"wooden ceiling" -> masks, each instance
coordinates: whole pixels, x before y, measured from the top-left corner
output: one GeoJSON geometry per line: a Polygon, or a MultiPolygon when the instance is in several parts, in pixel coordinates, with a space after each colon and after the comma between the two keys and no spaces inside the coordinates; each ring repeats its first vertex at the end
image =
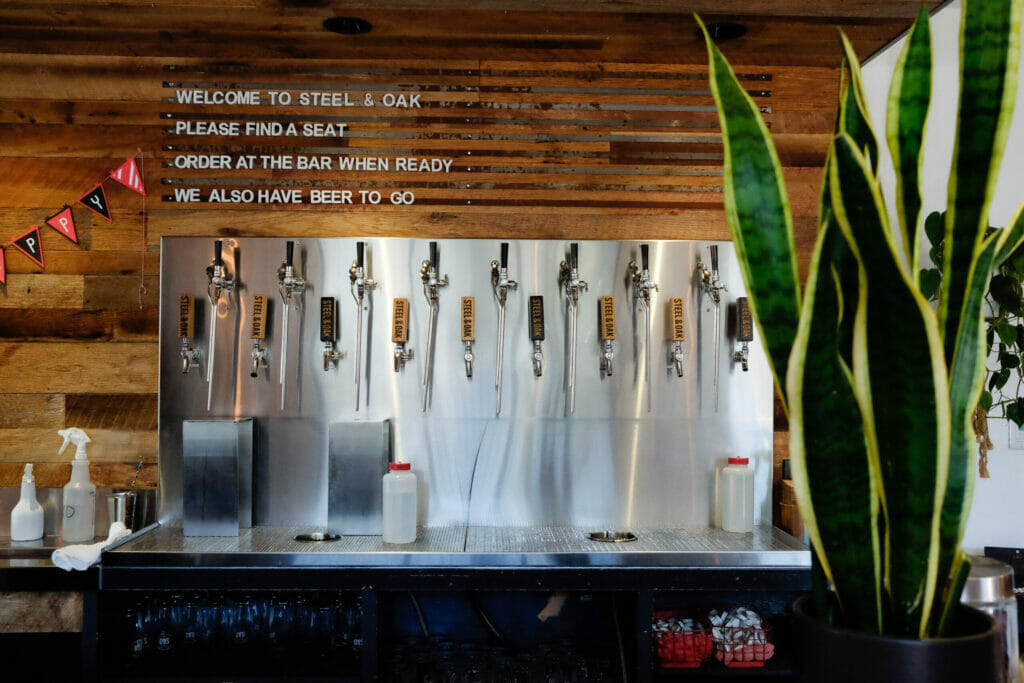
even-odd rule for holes
{"type": "Polygon", "coordinates": [[[696,64],[707,59],[691,13],[697,11],[708,21],[738,21],[748,30],[745,35],[722,46],[735,64],[819,66],[836,67],[840,60],[836,29],[845,30],[862,58],[874,53],[905,30],[920,5],[916,0],[690,0],[648,0],[643,2],[568,0],[480,0],[393,0],[389,2],[331,2],[323,0],[133,0],[69,3],[45,2],[0,2],[0,52],[224,59],[257,59],[436,58],[601,61],[696,64]],[[372,23],[371,33],[344,37],[322,29],[324,18],[355,15],[372,23]]]}

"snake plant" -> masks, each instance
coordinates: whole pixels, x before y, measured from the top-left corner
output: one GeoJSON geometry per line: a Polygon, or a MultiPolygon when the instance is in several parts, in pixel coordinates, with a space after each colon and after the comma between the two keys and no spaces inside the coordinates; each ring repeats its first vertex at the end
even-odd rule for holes
{"type": "Polygon", "coordinates": [[[923,8],[907,36],[891,85],[884,131],[896,174],[896,219],[887,214],[878,175],[879,155],[857,58],[847,38],[840,34],[844,56],[835,131],[826,159],[815,247],[803,287],[798,272],[791,213],[779,159],[759,110],[705,30],[711,89],[717,104],[724,148],[724,190],[726,214],[757,325],[790,420],[790,456],[797,497],[815,555],[833,591],[837,608],[828,617],[849,628],[896,637],[927,638],[945,635],[969,565],[960,547],[972,493],[974,434],[970,418],[980,396],[985,369],[983,302],[992,271],[1024,240],[1024,219],[1019,209],[1010,226],[986,237],[989,209],[1013,108],[1019,47],[1021,0],[963,0],[960,45],[960,93],[955,153],[949,174],[941,296],[936,311],[922,294],[918,276],[922,204],[920,181],[925,126],[931,98],[931,41],[928,12],[923,8]]]}

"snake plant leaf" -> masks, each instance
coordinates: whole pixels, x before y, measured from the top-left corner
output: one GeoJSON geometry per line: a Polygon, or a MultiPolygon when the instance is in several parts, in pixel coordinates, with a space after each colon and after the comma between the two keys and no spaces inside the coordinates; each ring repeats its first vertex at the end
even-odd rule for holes
{"type": "Polygon", "coordinates": [[[834,219],[829,215],[818,233],[803,300],[803,308],[790,362],[786,388],[790,399],[790,458],[796,495],[812,545],[837,597],[844,625],[872,633],[882,633],[881,550],[877,522],[879,506],[876,488],[877,472],[872,471],[861,425],[862,420],[850,369],[841,359],[839,347],[840,287],[830,263],[836,241],[845,241],[834,219]],[[865,571],[865,557],[871,557],[873,571],[865,571]]]}
{"type": "Polygon", "coordinates": [[[919,269],[918,227],[922,205],[919,179],[923,161],[923,141],[931,94],[931,71],[932,67],[930,25],[927,7],[923,6],[908,35],[895,69],[888,99],[887,116],[887,141],[896,173],[896,204],[904,250],[912,273],[916,275],[919,269]]]}
{"type": "Polygon", "coordinates": [[[881,482],[879,498],[885,521],[883,584],[888,596],[887,631],[894,635],[917,638],[925,635],[934,599],[938,561],[937,539],[949,461],[949,402],[948,381],[936,316],[909,279],[897,251],[878,184],[864,155],[850,135],[842,134],[836,138],[831,173],[833,205],[838,223],[860,266],[860,293],[854,329],[853,371],[862,412],[868,453],[879,469],[881,482]]]}
{"type": "Polygon", "coordinates": [[[848,81],[840,92],[839,133],[846,132],[857,142],[858,147],[869,160],[876,175],[878,170],[879,158],[876,138],[870,116],[858,59],[852,45],[844,33],[840,30],[840,36],[845,56],[843,72],[848,75],[848,81]]]}
{"type": "Polygon", "coordinates": [[[1021,0],[963,0],[960,42],[960,95],[957,134],[948,188],[943,269],[944,294],[939,307],[939,317],[943,330],[947,363],[951,364],[967,292],[970,270],[987,228],[988,210],[1002,158],[1015,98],[1018,60],[1021,0]]]}
{"type": "Polygon", "coordinates": [[[949,468],[941,515],[937,587],[943,599],[932,612],[928,635],[938,636],[946,614],[938,605],[949,601],[956,570],[955,559],[964,533],[973,491],[975,440],[972,417],[983,389],[986,354],[984,334],[984,296],[999,255],[1012,253],[1024,240],[1024,210],[1022,205],[1008,228],[994,232],[986,238],[969,274],[967,295],[950,373],[950,414],[951,424],[949,468]]]}
{"type": "Polygon", "coordinates": [[[968,515],[973,483],[975,443],[972,414],[980,399],[985,361],[984,323],[982,303],[998,246],[998,235],[992,235],[987,241],[977,261],[973,264],[965,310],[969,312],[961,320],[961,327],[950,373],[950,450],[948,474],[941,514],[939,552],[936,589],[942,599],[937,602],[932,614],[927,635],[938,636],[944,613],[942,607],[950,596],[945,594],[953,577],[954,563],[968,515]]]}
{"type": "Polygon", "coordinates": [[[735,76],[730,66],[708,34],[702,22],[697,18],[705,38],[709,55],[709,80],[718,110],[724,150],[724,189],[726,213],[755,320],[767,351],[769,361],[784,402],[788,358],[798,323],[800,294],[791,212],[778,155],[757,107],[735,76]]]}
{"type": "Polygon", "coordinates": [[[995,265],[999,265],[1012,256],[1017,249],[1022,245],[1018,238],[1019,234],[1018,231],[1024,229],[1021,224],[1024,223],[1024,204],[1021,204],[1018,208],[1008,227],[1003,229],[1004,232],[1011,232],[1001,242],[995,260],[995,265]]]}

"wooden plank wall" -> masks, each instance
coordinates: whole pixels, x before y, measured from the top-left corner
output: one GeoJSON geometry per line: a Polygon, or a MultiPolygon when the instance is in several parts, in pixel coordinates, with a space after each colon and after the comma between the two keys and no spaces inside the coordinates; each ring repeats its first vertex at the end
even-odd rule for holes
{"type": "MultiPolygon", "coordinates": [[[[143,461],[139,486],[155,487],[159,239],[167,235],[409,236],[609,239],[670,238],[727,239],[720,189],[721,152],[706,79],[705,54],[688,15],[360,9],[375,30],[360,37],[323,32],[321,20],[337,12],[326,3],[235,2],[230,10],[212,0],[182,0],[151,3],[7,3],[0,6],[0,221],[0,243],[43,221],[132,154],[143,158],[148,199],[108,183],[112,224],[78,207],[75,211],[81,242],[76,246],[44,226],[45,271],[8,248],[8,285],[0,290],[0,486],[16,486],[24,461],[36,462],[40,486],[61,486],[68,478],[67,456],[56,456],[58,428],[78,425],[92,434],[93,477],[100,486],[125,486],[143,461]],[[176,83],[255,83],[371,88],[420,93],[425,107],[413,110],[375,108],[339,116],[352,122],[346,136],[315,143],[338,154],[435,156],[453,160],[452,173],[438,175],[279,171],[184,171],[169,167],[181,146],[237,154],[245,149],[295,147],[295,140],[189,138],[166,133],[176,120],[245,112],[166,103],[176,83]],[[411,188],[418,199],[413,206],[280,207],[167,202],[175,187],[257,183],[298,187],[411,188]]],[[[835,29],[840,24],[866,56],[907,26],[905,2],[895,9],[836,19],[818,16],[743,17],[748,34],[724,47],[769,117],[791,189],[802,261],[809,257],[821,165],[830,132],[839,61],[835,29]]],[[[274,109],[277,118],[310,116],[309,109],[274,109]]]]}

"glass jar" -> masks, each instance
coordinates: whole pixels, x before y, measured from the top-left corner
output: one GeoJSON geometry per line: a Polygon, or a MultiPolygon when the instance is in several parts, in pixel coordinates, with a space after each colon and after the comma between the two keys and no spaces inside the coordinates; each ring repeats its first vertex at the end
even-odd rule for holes
{"type": "Polygon", "coordinates": [[[988,614],[1003,627],[1005,639],[1003,651],[1007,683],[1021,683],[1017,626],[1018,621],[1016,600],[1014,596],[1014,579],[1012,567],[995,559],[982,556],[971,556],[971,570],[961,595],[962,602],[988,614]]]}

